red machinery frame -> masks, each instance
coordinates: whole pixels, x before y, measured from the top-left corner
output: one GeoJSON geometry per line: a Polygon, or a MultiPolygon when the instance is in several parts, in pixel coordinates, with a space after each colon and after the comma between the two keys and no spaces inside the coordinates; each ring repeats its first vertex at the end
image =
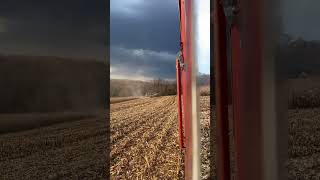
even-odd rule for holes
{"type": "Polygon", "coordinates": [[[197,66],[196,68],[197,54],[195,48],[197,48],[195,42],[197,34],[196,25],[197,18],[195,12],[194,6],[195,0],[179,0],[180,30],[180,52],[176,63],[177,73],[177,90],[179,131],[180,135],[180,145],[184,152],[184,171],[185,179],[196,179],[200,178],[200,155],[199,148],[200,150],[199,136],[198,107],[196,83],[197,66]],[[182,99],[183,105],[181,102],[182,99]]]}
{"type": "MultiPolygon", "coordinates": [[[[218,166],[218,179],[225,180],[230,180],[230,175],[229,142],[228,108],[227,79],[228,81],[227,56],[231,52],[232,79],[232,103],[235,140],[236,172],[237,179],[242,180],[250,180],[263,179],[262,163],[262,131],[261,127],[262,123],[261,108],[261,74],[262,56],[261,5],[261,1],[257,0],[228,1],[233,3],[233,10],[239,8],[239,3],[242,3],[242,21],[229,24],[226,9],[231,7],[225,7],[220,0],[215,0],[214,8],[215,44],[216,95],[217,117],[217,141],[218,149],[217,154],[218,166]],[[227,48],[227,33],[230,29],[230,36],[231,44],[227,48]],[[236,23],[241,23],[242,33],[241,35],[236,23]],[[230,52],[226,49],[231,48],[230,52]]],[[[236,18],[235,10],[231,17],[236,18]]]]}
{"type": "Polygon", "coordinates": [[[234,27],[231,35],[233,40],[232,47],[232,53],[233,57],[232,62],[233,69],[232,73],[233,81],[233,107],[235,131],[236,158],[237,162],[237,176],[239,180],[249,180],[264,179],[263,172],[263,131],[262,126],[263,122],[262,111],[262,65],[263,57],[262,48],[263,44],[262,39],[263,35],[262,28],[262,0],[244,0],[240,2],[243,5],[241,27],[242,28],[241,35],[238,29],[234,27]],[[239,48],[242,42],[243,48],[239,48]],[[240,43],[240,35],[242,39],[240,43]]]}
{"type": "MultiPolygon", "coordinates": [[[[191,30],[190,29],[192,18],[186,18],[186,16],[190,17],[191,13],[191,1],[185,0],[179,0],[180,27],[180,45],[181,57],[179,63],[181,63],[183,67],[180,67],[178,71],[180,75],[181,81],[182,97],[183,103],[182,108],[179,109],[181,115],[181,109],[183,112],[183,125],[180,130],[181,141],[181,145],[184,149],[184,162],[185,166],[184,171],[185,179],[192,179],[192,130],[191,98],[191,84],[192,58],[191,60],[192,54],[186,49],[190,49],[191,43],[190,39],[190,35],[187,30],[191,30]]],[[[182,119],[178,121],[182,123],[182,119]]]]}
{"type": "Polygon", "coordinates": [[[183,123],[182,118],[182,109],[181,92],[181,72],[180,59],[177,59],[176,62],[176,73],[177,83],[176,81],[177,87],[177,98],[178,116],[179,134],[179,142],[180,146],[182,149],[185,148],[184,141],[183,123]]]}
{"type": "MultiPolygon", "coordinates": [[[[214,0],[214,26],[215,40],[214,45],[215,53],[215,70],[217,126],[217,171],[219,180],[230,180],[231,176],[230,163],[229,123],[228,84],[228,63],[231,63],[231,80],[232,111],[233,129],[235,134],[236,180],[245,180],[270,179],[270,177],[280,177],[280,173],[277,159],[280,151],[277,146],[277,138],[280,130],[269,132],[268,127],[276,127],[278,122],[276,112],[273,108],[276,101],[265,99],[265,97],[275,98],[276,94],[267,92],[263,87],[272,85],[272,91],[275,91],[275,82],[270,78],[266,78],[266,71],[274,70],[266,68],[271,57],[266,47],[271,41],[265,37],[267,25],[265,17],[266,13],[262,6],[271,1],[257,0],[214,0]],[[273,132],[278,133],[277,135],[272,135],[273,132]],[[269,117],[269,113],[274,114],[269,117]]],[[[194,9],[195,0],[179,0],[180,26],[180,54],[177,60],[177,89],[178,113],[180,140],[180,146],[184,149],[185,179],[199,179],[200,163],[197,158],[200,148],[196,142],[197,138],[195,124],[198,120],[195,114],[196,105],[194,105],[195,97],[195,77],[197,55],[195,49],[201,45],[195,43],[196,35],[195,25],[196,21],[194,9]]]]}
{"type": "Polygon", "coordinates": [[[229,140],[228,107],[228,78],[227,57],[226,26],[226,18],[223,11],[223,7],[221,1],[215,0],[214,3],[214,24],[215,40],[214,44],[215,50],[214,54],[215,56],[215,78],[216,90],[215,88],[216,96],[216,112],[217,134],[216,132],[217,140],[217,174],[219,180],[230,180],[230,167],[229,140]]]}
{"type": "Polygon", "coordinates": [[[280,179],[283,177],[283,167],[279,166],[279,161],[281,154],[287,149],[281,149],[278,144],[281,131],[279,126],[284,119],[278,119],[280,111],[274,109],[279,101],[277,100],[276,85],[275,79],[272,79],[274,68],[273,63],[274,59],[272,47],[274,47],[273,31],[272,27],[277,25],[274,20],[275,17],[270,16],[271,12],[265,9],[272,10],[273,3],[271,1],[257,0],[215,0],[214,2],[215,60],[216,105],[217,111],[217,158],[218,162],[217,166],[218,180],[230,180],[230,171],[228,121],[228,88],[227,84],[228,78],[228,56],[231,56],[231,77],[232,115],[235,145],[236,169],[235,175],[237,180],[280,179]]]}

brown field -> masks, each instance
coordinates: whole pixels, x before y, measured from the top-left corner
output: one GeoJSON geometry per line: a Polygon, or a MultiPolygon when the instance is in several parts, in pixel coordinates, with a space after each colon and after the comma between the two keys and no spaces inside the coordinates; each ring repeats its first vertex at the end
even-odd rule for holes
{"type": "Polygon", "coordinates": [[[201,86],[199,89],[201,97],[202,96],[210,96],[210,86],[208,85],[204,86],[201,86]]]}
{"type": "MultiPolygon", "coordinates": [[[[87,116],[71,113],[62,115],[36,115],[0,115],[0,131],[0,176],[4,179],[18,179],[22,177],[26,179],[65,179],[105,179],[108,171],[107,167],[108,157],[107,150],[108,138],[108,130],[105,118],[91,115],[87,116]],[[16,127],[7,122],[16,122],[16,127]],[[5,131],[6,127],[13,130],[5,131]],[[31,128],[32,124],[38,125],[31,128]]],[[[178,142],[178,133],[175,96],[163,96],[165,97],[141,98],[111,104],[111,134],[110,171],[112,179],[178,179],[183,176],[182,166],[183,161],[178,142]]],[[[320,179],[320,108],[299,109],[292,109],[288,111],[289,141],[288,155],[289,159],[287,163],[289,179],[320,179]]],[[[209,121],[210,115],[209,96],[202,96],[200,100],[201,112],[201,141],[202,175],[203,179],[208,179],[210,170],[213,174],[212,179],[215,179],[215,166],[209,168],[209,121]]],[[[215,148],[212,152],[211,156],[215,156],[215,148]]],[[[213,119],[216,112],[212,112],[213,119]]],[[[215,143],[213,135],[211,141],[215,143]]]]}
{"type": "Polygon", "coordinates": [[[308,77],[310,78],[301,79],[303,78],[297,79],[289,79],[288,82],[288,89],[289,87],[288,98],[289,108],[295,109],[296,108],[306,108],[319,107],[320,105],[320,78],[318,77],[308,77]]]}
{"type": "MultiPolygon", "coordinates": [[[[178,179],[183,175],[182,168],[182,155],[179,149],[176,112],[175,96],[168,96],[145,99],[138,99],[111,105],[111,178],[116,179],[178,179]]],[[[320,179],[320,108],[310,108],[308,109],[288,110],[289,140],[288,154],[289,159],[287,163],[289,179],[320,179]]],[[[212,179],[216,179],[215,165],[209,168],[209,121],[210,115],[209,100],[209,96],[202,96],[200,101],[201,107],[201,130],[202,136],[201,140],[202,175],[202,179],[209,179],[210,169],[212,174],[212,179]]],[[[215,146],[212,152],[215,157],[215,146]]],[[[211,140],[215,143],[214,135],[211,140]]],[[[213,119],[216,113],[212,112],[213,119]]],[[[233,161],[232,166],[236,166],[233,161]]],[[[214,124],[211,128],[215,128],[214,124]]]]}
{"type": "MultiPolygon", "coordinates": [[[[295,109],[288,110],[288,148],[287,150],[288,154],[286,164],[287,175],[289,180],[299,180],[320,179],[320,108],[295,109]]],[[[232,172],[235,176],[235,170],[236,166],[234,156],[231,156],[231,162],[232,172]]],[[[234,152],[234,142],[232,142],[233,138],[231,136],[231,151],[234,152]]],[[[214,177],[216,172],[213,172],[214,177]]],[[[213,112],[213,117],[215,114],[213,112]]]]}
{"type": "Polygon", "coordinates": [[[288,154],[289,152],[288,169],[289,179],[320,179],[320,108],[311,108],[309,109],[289,110],[288,116],[289,120],[289,145],[288,154]]]}
{"type": "MultiPolygon", "coordinates": [[[[178,179],[183,176],[182,166],[183,162],[182,155],[179,147],[178,136],[177,116],[176,109],[176,96],[165,96],[161,97],[139,99],[113,104],[111,106],[111,172],[111,179],[178,179]]],[[[203,167],[202,172],[203,177],[208,177],[209,173],[209,118],[210,114],[209,101],[209,96],[201,97],[201,129],[204,134],[201,140],[203,145],[202,152],[203,167]]]]}
{"type": "Polygon", "coordinates": [[[12,132],[17,132],[21,131],[26,130],[48,126],[59,123],[69,122],[84,119],[95,117],[96,115],[95,113],[73,112],[59,112],[55,113],[32,113],[10,114],[1,114],[0,117],[0,134],[12,132]]]}
{"type": "Polygon", "coordinates": [[[132,100],[139,98],[140,97],[111,97],[110,100],[110,104],[122,102],[132,100]]]}
{"type": "MultiPolygon", "coordinates": [[[[108,170],[108,154],[106,153],[108,132],[105,117],[95,116],[82,117],[72,116],[69,114],[62,118],[60,114],[58,120],[64,122],[52,124],[52,122],[42,127],[23,131],[26,127],[26,123],[39,125],[39,122],[45,123],[49,122],[53,119],[58,117],[58,115],[38,115],[35,119],[34,115],[10,115],[0,117],[1,121],[7,120],[7,122],[14,119],[17,126],[23,129],[13,129],[16,131],[11,133],[0,134],[0,179],[27,179],[106,179],[108,170]]],[[[28,124],[27,129],[32,127],[28,124]]],[[[13,127],[11,123],[6,123],[13,127]]]]}

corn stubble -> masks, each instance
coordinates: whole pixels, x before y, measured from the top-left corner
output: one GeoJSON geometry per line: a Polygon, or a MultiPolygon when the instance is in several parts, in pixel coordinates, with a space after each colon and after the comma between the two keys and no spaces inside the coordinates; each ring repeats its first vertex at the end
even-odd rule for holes
{"type": "MultiPolygon", "coordinates": [[[[162,96],[164,97],[146,98],[139,99],[113,104],[111,106],[111,172],[111,179],[182,179],[183,175],[183,152],[180,151],[176,106],[176,96],[162,96]]],[[[205,97],[201,97],[201,131],[206,135],[200,139],[203,145],[201,155],[204,162],[202,169],[202,173],[203,177],[208,177],[209,169],[209,160],[208,156],[209,150],[209,110],[209,96],[205,97]]]]}
{"type": "Polygon", "coordinates": [[[309,108],[307,109],[295,109],[289,110],[289,147],[288,151],[289,155],[289,159],[287,163],[289,179],[320,179],[320,108],[309,108]]]}
{"type": "MultiPolygon", "coordinates": [[[[0,177],[4,179],[18,179],[22,177],[26,179],[63,179],[105,179],[108,169],[106,161],[108,156],[106,149],[108,129],[105,122],[105,117],[99,118],[89,118],[81,120],[56,124],[45,127],[0,135],[0,177]]],[[[181,179],[183,175],[183,155],[179,148],[176,106],[176,96],[165,96],[164,97],[144,98],[135,99],[112,104],[110,110],[111,120],[110,125],[111,129],[111,143],[110,166],[111,179],[181,179]]],[[[291,109],[288,111],[289,127],[289,146],[288,150],[289,156],[287,163],[289,179],[320,179],[320,107],[291,109]]],[[[215,163],[210,169],[209,164],[210,156],[215,156],[215,147],[213,147],[212,154],[209,154],[209,142],[210,96],[202,96],[200,100],[201,142],[201,156],[202,164],[201,173],[203,179],[209,179],[209,172],[211,171],[212,179],[216,179],[215,174],[215,163]]],[[[216,138],[212,135],[213,146],[216,138]]],[[[211,112],[213,117],[215,119],[215,112],[211,112]]],[[[216,129],[214,123],[212,128],[216,129]]]]}
{"type": "Polygon", "coordinates": [[[67,122],[29,130],[10,133],[0,135],[0,179],[87,179],[106,179],[108,170],[107,163],[108,154],[106,153],[107,143],[107,125],[104,117],[98,118],[89,118],[70,122],[66,121],[67,122]]]}

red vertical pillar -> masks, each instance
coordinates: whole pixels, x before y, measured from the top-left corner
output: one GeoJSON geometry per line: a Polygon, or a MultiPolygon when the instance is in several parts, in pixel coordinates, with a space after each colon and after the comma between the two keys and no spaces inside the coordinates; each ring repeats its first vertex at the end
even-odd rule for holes
{"type": "Polygon", "coordinates": [[[181,98],[181,71],[179,59],[177,59],[176,62],[176,75],[177,81],[176,79],[177,89],[177,101],[178,115],[179,133],[180,136],[179,137],[180,147],[183,148],[184,148],[184,139],[183,128],[182,115],[181,98]]]}
{"type": "Polygon", "coordinates": [[[216,133],[217,139],[217,175],[219,180],[230,180],[230,165],[229,142],[229,138],[228,111],[228,83],[227,60],[226,37],[226,19],[223,12],[223,8],[219,0],[214,0],[214,29],[215,35],[214,39],[215,53],[215,78],[216,90],[215,88],[216,96],[216,111],[217,135],[216,133]]]}
{"type": "Polygon", "coordinates": [[[262,31],[261,27],[262,23],[261,10],[261,0],[241,0],[241,20],[240,24],[241,28],[241,36],[237,29],[232,29],[232,52],[233,56],[232,61],[232,70],[233,84],[232,88],[233,100],[233,113],[235,132],[235,144],[237,172],[236,173],[238,180],[252,180],[263,179],[263,160],[262,123],[262,101],[261,97],[262,75],[262,41],[262,31]]]}
{"type": "Polygon", "coordinates": [[[198,58],[196,48],[200,48],[196,44],[196,36],[198,35],[196,30],[198,9],[195,9],[195,0],[180,0],[180,28],[182,47],[183,61],[184,65],[183,70],[181,73],[182,90],[183,108],[184,132],[185,137],[184,141],[185,147],[184,165],[185,179],[189,180],[192,179],[198,179],[200,175],[200,157],[199,149],[201,148],[199,142],[199,133],[198,124],[199,126],[198,117],[197,110],[198,110],[196,86],[196,77],[195,79],[196,71],[196,66],[195,62],[198,58]]]}
{"type": "Polygon", "coordinates": [[[183,108],[184,132],[185,137],[184,142],[185,146],[184,161],[184,171],[185,179],[188,180],[192,179],[192,164],[193,166],[192,159],[192,124],[191,101],[192,103],[191,94],[191,73],[192,68],[191,63],[192,62],[190,54],[190,34],[188,34],[191,26],[190,15],[191,17],[190,7],[191,9],[191,0],[180,0],[180,33],[182,45],[182,49],[183,59],[185,66],[183,71],[181,71],[181,83],[183,104],[183,108]]]}

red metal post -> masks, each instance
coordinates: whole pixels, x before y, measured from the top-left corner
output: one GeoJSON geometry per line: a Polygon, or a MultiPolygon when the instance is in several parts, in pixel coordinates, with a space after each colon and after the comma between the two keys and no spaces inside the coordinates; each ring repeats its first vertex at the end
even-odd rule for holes
{"type": "Polygon", "coordinates": [[[180,146],[181,148],[185,148],[184,143],[183,124],[182,119],[182,114],[181,97],[181,71],[179,59],[177,59],[176,62],[176,75],[177,81],[176,79],[177,89],[177,101],[178,113],[177,111],[178,116],[179,132],[179,138],[180,146]]]}
{"type": "Polygon", "coordinates": [[[192,101],[191,86],[191,78],[192,62],[190,54],[190,36],[189,31],[191,28],[191,19],[186,17],[191,17],[191,10],[190,12],[191,5],[191,1],[185,0],[179,0],[180,8],[180,32],[182,47],[182,53],[184,61],[183,63],[186,65],[181,73],[181,82],[183,105],[183,109],[184,133],[185,137],[184,142],[185,146],[184,161],[184,171],[185,179],[188,180],[192,179],[192,170],[193,166],[192,155],[192,112],[191,114],[192,109],[191,105],[192,101]]]}
{"type": "Polygon", "coordinates": [[[232,60],[233,94],[233,112],[235,132],[235,146],[237,165],[237,180],[252,180],[263,179],[262,144],[262,108],[261,94],[262,76],[261,72],[262,64],[262,31],[261,27],[262,23],[261,8],[261,1],[257,0],[241,0],[241,20],[240,24],[241,28],[241,34],[235,27],[232,32],[232,52],[233,56],[232,60]]]}
{"type": "Polygon", "coordinates": [[[193,57],[192,51],[193,45],[191,40],[193,37],[191,33],[192,26],[193,22],[192,11],[192,0],[182,0],[183,4],[182,12],[181,13],[185,20],[185,23],[183,28],[184,30],[183,37],[184,35],[183,51],[185,67],[182,73],[182,77],[183,99],[184,116],[185,144],[186,147],[185,152],[184,162],[185,170],[185,180],[189,180],[193,179],[193,170],[194,166],[193,161],[192,132],[192,74],[193,69],[192,65],[193,57]]]}
{"type": "Polygon", "coordinates": [[[181,40],[183,60],[184,65],[183,67],[183,71],[181,71],[181,83],[183,104],[184,138],[185,149],[184,158],[184,174],[186,180],[199,179],[200,175],[200,155],[199,151],[200,147],[199,139],[198,118],[198,114],[197,94],[195,72],[196,70],[195,61],[199,58],[197,52],[196,48],[199,48],[196,43],[197,30],[196,29],[198,18],[197,20],[196,16],[199,10],[194,8],[195,0],[179,0],[180,20],[180,32],[181,40]]]}
{"type": "MultiPolygon", "coordinates": [[[[237,26],[234,26],[231,31],[232,43],[232,92],[232,102],[233,124],[233,128],[232,126],[233,133],[236,133],[236,125],[238,125],[241,120],[242,119],[238,119],[242,116],[242,112],[240,108],[241,104],[241,98],[239,94],[241,78],[241,73],[240,75],[241,69],[241,65],[240,67],[241,62],[241,58],[240,37],[240,33],[236,27],[237,26]]],[[[233,155],[237,156],[237,150],[233,155]]],[[[235,146],[237,146],[236,143],[235,141],[235,146]]],[[[238,168],[236,168],[237,172],[238,168]]]]}
{"type": "Polygon", "coordinates": [[[230,180],[230,163],[229,144],[229,140],[228,109],[228,77],[226,39],[226,18],[224,14],[222,5],[220,4],[220,0],[214,0],[214,29],[215,35],[214,40],[215,52],[215,66],[216,102],[216,109],[217,117],[216,121],[217,125],[217,174],[219,180],[230,180]]]}

